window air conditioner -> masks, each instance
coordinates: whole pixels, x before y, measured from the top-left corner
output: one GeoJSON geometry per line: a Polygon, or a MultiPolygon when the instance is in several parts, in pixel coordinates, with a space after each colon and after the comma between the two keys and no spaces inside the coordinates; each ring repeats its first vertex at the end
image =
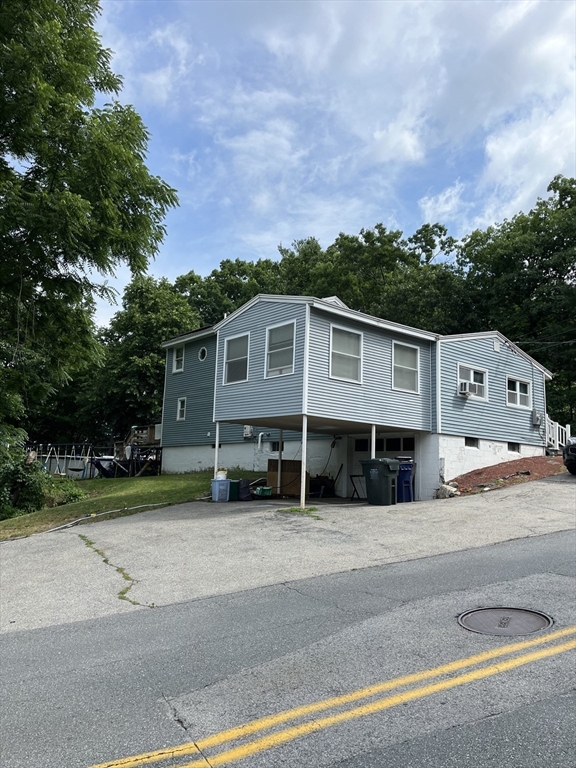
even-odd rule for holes
{"type": "Polygon", "coordinates": [[[471,382],[463,381],[459,383],[459,394],[467,397],[471,394],[470,390],[470,386],[471,382]]]}

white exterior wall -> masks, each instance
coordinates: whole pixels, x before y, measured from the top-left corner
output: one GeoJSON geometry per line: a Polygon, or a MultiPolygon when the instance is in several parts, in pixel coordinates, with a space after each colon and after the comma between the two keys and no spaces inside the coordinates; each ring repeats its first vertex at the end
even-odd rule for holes
{"type": "Polygon", "coordinates": [[[416,442],[415,461],[416,461],[415,490],[415,500],[420,501],[430,500],[434,498],[440,485],[440,477],[441,469],[439,457],[439,440],[443,437],[435,433],[420,433],[417,437],[416,442]]]}
{"type": "Polygon", "coordinates": [[[520,444],[520,453],[508,451],[508,442],[483,439],[479,438],[479,448],[465,447],[465,438],[460,436],[439,435],[439,451],[441,470],[443,464],[443,477],[447,481],[473,470],[525,457],[541,456],[545,455],[545,449],[539,446],[520,444]]]}
{"type": "MultiPolygon", "coordinates": [[[[278,459],[278,453],[269,451],[270,443],[265,437],[262,442],[262,451],[259,452],[257,443],[253,441],[242,443],[226,443],[221,445],[219,452],[219,468],[233,468],[237,467],[250,471],[261,471],[266,474],[269,459],[278,459]]],[[[214,449],[207,445],[202,446],[180,446],[163,448],[162,471],[168,474],[180,474],[203,470],[211,470],[214,466],[214,449]]],[[[332,438],[324,440],[315,439],[307,442],[307,469],[311,477],[321,473],[335,477],[341,464],[344,460],[341,445],[345,440],[338,440],[326,467],[332,438]]],[[[299,441],[284,441],[283,460],[301,460],[301,445],[299,441]]],[[[339,481],[346,477],[344,466],[339,481]]]]}

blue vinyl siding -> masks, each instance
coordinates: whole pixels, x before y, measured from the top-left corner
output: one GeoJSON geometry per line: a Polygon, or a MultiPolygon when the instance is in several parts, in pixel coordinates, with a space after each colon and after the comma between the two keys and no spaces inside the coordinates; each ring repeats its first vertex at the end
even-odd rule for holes
{"type": "MultiPolygon", "coordinates": [[[[214,443],[215,435],[215,425],[212,419],[216,340],[215,336],[188,342],[184,346],[185,350],[183,372],[172,373],[174,348],[167,349],[166,380],[163,409],[162,432],[162,446],[177,446],[210,445],[214,443]],[[186,411],[185,420],[176,421],[177,400],[186,396],[186,411]],[[198,357],[199,350],[204,347],[207,351],[206,359],[201,362],[198,357]]],[[[243,442],[243,426],[223,424],[220,430],[220,443],[243,442]]]]}
{"type": "MultiPolygon", "coordinates": [[[[216,335],[185,344],[184,370],[180,373],[172,373],[172,368],[174,349],[167,349],[166,370],[166,381],[163,408],[162,433],[162,446],[180,446],[213,445],[215,438],[215,424],[212,419],[216,352],[216,335]],[[186,417],[181,422],[176,420],[177,402],[180,397],[186,397],[186,417]],[[198,360],[198,352],[203,347],[207,349],[207,355],[204,361],[198,360]]],[[[252,443],[256,441],[260,432],[266,433],[265,442],[276,441],[280,438],[278,430],[258,427],[254,429],[254,438],[244,439],[242,424],[229,424],[222,422],[220,426],[220,443],[252,443]]],[[[283,438],[285,442],[293,440],[301,440],[301,433],[285,430],[283,438]]]]}
{"type": "Polygon", "coordinates": [[[380,329],[342,318],[336,318],[319,310],[311,310],[309,365],[308,415],[362,422],[386,426],[429,431],[432,425],[431,414],[431,342],[406,335],[380,329]],[[362,368],[362,384],[330,378],[330,324],[363,334],[362,368]],[[393,341],[419,347],[419,393],[402,392],[392,388],[392,351],[393,341]]]}
{"type": "Polygon", "coordinates": [[[494,351],[494,338],[488,337],[471,339],[445,340],[441,342],[442,433],[537,445],[545,445],[544,415],[545,411],[545,380],[542,372],[504,343],[500,342],[498,351],[494,351]],[[458,364],[485,369],[487,373],[488,401],[484,402],[472,397],[467,398],[458,394],[458,364]],[[527,410],[507,406],[507,376],[530,382],[532,390],[532,408],[527,410]],[[540,411],[543,416],[542,427],[532,426],[532,409],[540,411]]]}
{"type": "Polygon", "coordinates": [[[215,390],[215,416],[217,420],[232,419],[241,419],[248,425],[252,419],[298,414],[302,413],[305,320],[306,309],[304,304],[261,301],[255,304],[223,326],[219,333],[217,371],[215,390]],[[296,321],[294,352],[294,374],[269,378],[265,378],[266,327],[294,320],[296,321]],[[248,381],[223,385],[223,374],[225,339],[244,333],[250,333],[248,360],[248,381]]]}

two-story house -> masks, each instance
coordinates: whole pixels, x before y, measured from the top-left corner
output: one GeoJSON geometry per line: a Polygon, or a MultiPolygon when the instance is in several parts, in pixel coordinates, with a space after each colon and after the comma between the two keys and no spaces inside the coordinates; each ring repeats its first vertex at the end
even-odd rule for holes
{"type": "Polygon", "coordinates": [[[163,463],[166,472],[182,472],[211,467],[233,466],[266,471],[268,457],[300,460],[310,473],[337,476],[336,493],[341,496],[351,496],[354,476],[361,474],[360,460],[372,457],[412,456],[416,463],[415,485],[416,499],[432,499],[441,482],[473,469],[525,456],[543,455],[549,444],[562,445],[568,430],[550,422],[546,415],[545,382],[551,378],[550,372],[497,331],[445,336],[383,320],[349,309],[337,298],[259,295],[214,325],[164,342],[167,355],[162,427],[163,463]]]}

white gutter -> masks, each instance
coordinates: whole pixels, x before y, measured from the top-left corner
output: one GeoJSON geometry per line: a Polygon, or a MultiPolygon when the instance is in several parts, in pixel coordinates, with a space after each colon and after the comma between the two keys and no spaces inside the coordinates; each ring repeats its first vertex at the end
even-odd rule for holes
{"type": "Polygon", "coordinates": [[[310,305],[306,304],[305,323],[304,348],[303,379],[302,413],[307,415],[308,405],[309,366],[310,327],[310,305]]]}
{"type": "Polygon", "coordinates": [[[190,341],[204,338],[215,335],[216,331],[214,326],[213,326],[203,331],[193,331],[187,334],[166,341],[161,344],[162,348],[170,348],[180,346],[190,341]]]}
{"type": "Polygon", "coordinates": [[[436,421],[436,431],[439,435],[442,430],[441,407],[441,340],[438,338],[436,348],[436,421]]]}

